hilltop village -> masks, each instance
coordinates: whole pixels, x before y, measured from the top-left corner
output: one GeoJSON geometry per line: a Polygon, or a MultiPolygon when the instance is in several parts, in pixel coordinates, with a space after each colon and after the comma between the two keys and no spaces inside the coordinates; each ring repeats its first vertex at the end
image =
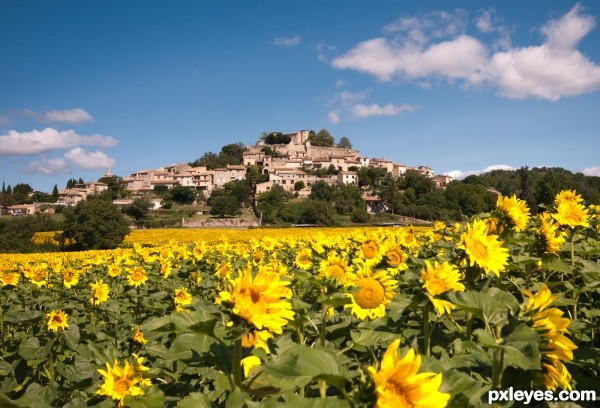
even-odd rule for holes
{"type": "MultiPolygon", "coordinates": [[[[122,179],[127,189],[136,195],[154,192],[157,185],[172,188],[177,185],[191,188],[209,197],[215,189],[221,188],[230,181],[245,179],[248,169],[256,165],[264,175],[268,175],[268,181],[257,183],[254,187],[256,195],[269,191],[277,184],[287,191],[297,191],[299,196],[308,196],[314,183],[321,180],[329,184],[347,184],[358,185],[358,170],[365,167],[383,168],[394,177],[402,176],[408,170],[414,170],[430,178],[441,189],[452,180],[448,175],[434,175],[433,170],[426,166],[412,167],[381,158],[370,158],[361,156],[359,151],[351,148],[316,146],[311,145],[308,129],[293,133],[283,134],[283,139],[290,142],[270,144],[260,138],[255,145],[248,146],[243,153],[243,163],[238,165],[228,165],[222,168],[209,169],[205,166],[193,167],[185,162],[153,169],[142,169],[122,179]],[[326,176],[317,170],[332,170],[326,176]]],[[[87,195],[104,191],[108,186],[101,182],[79,183],[71,188],[59,191],[57,204],[72,205],[86,199],[87,195]]],[[[110,176],[110,168],[104,176],[110,176]]],[[[369,199],[368,192],[365,197],[369,199]]]]}

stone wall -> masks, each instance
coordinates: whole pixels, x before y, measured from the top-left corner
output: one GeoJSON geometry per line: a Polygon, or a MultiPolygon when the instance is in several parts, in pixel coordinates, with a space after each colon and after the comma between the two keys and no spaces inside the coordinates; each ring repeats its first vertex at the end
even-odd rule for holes
{"type": "Polygon", "coordinates": [[[239,228],[260,227],[259,220],[255,218],[250,219],[232,218],[208,218],[210,219],[192,220],[186,219],[182,219],[182,226],[188,228],[239,228]]]}

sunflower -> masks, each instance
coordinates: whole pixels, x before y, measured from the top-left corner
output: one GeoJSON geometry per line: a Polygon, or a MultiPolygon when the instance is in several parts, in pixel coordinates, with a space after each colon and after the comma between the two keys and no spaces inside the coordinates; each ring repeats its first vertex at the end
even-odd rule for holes
{"type": "Polygon", "coordinates": [[[207,246],[205,241],[195,241],[191,252],[192,253],[192,257],[197,261],[199,261],[203,259],[207,252],[208,251],[207,246]]]}
{"type": "Polygon", "coordinates": [[[523,231],[527,226],[529,219],[529,209],[524,200],[518,199],[515,194],[511,197],[498,196],[496,207],[499,212],[505,216],[504,218],[508,220],[511,227],[517,232],[523,231]]]}
{"type": "Polygon", "coordinates": [[[142,365],[143,359],[134,354],[135,363],[133,365],[126,359],[122,368],[119,361],[115,360],[112,366],[108,363],[106,363],[107,370],[98,369],[97,371],[104,377],[104,383],[96,393],[119,401],[118,407],[123,407],[125,398],[130,395],[133,396],[145,395],[142,387],[151,385],[149,380],[143,378],[142,374],[147,368],[142,365]]]}
{"type": "Polygon", "coordinates": [[[275,239],[271,237],[267,236],[266,236],[262,238],[261,243],[261,247],[264,251],[271,252],[276,250],[279,246],[279,242],[275,239]]]}
{"type": "Polygon", "coordinates": [[[118,263],[113,263],[109,265],[108,264],[107,272],[108,276],[113,277],[113,278],[116,277],[120,276],[122,269],[121,265],[118,263]]]}
{"type": "Polygon", "coordinates": [[[372,319],[385,316],[385,307],[389,304],[396,293],[394,291],[397,285],[397,281],[393,279],[386,270],[373,271],[371,267],[361,260],[356,260],[355,263],[357,270],[356,274],[352,276],[352,285],[358,290],[350,295],[352,302],[345,306],[351,309],[351,313],[360,319],[372,319]]]}
{"type": "Polygon", "coordinates": [[[268,354],[270,354],[270,350],[268,346],[268,340],[272,338],[273,334],[266,330],[258,330],[254,328],[249,332],[242,337],[242,347],[247,348],[260,348],[264,350],[268,354]]]}
{"type": "Polygon", "coordinates": [[[146,272],[142,267],[138,266],[131,269],[129,274],[128,275],[128,281],[129,285],[138,287],[145,283],[148,279],[148,277],[146,272]]]}
{"type": "Polygon", "coordinates": [[[319,269],[318,276],[324,279],[328,279],[337,281],[341,284],[347,283],[349,278],[349,274],[351,270],[346,260],[335,253],[331,252],[333,253],[328,254],[327,258],[321,261],[319,265],[319,269]]]}
{"type": "Polygon", "coordinates": [[[252,355],[247,357],[246,357],[241,360],[241,364],[243,369],[245,379],[246,378],[248,378],[250,373],[254,367],[260,366],[261,362],[260,358],[252,355]]]}
{"type": "Polygon", "coordinates": [[[557,298],[544,283],[535,296],[528,291],[523,291],[528,298],[527,303],[524,307],[525,316],[530,316],[534,328],[538,333],[541,339],[540,350],[542,354],[542,372],[544,376],[544,383],[547,388],[553,390],[560,386],[564,389],[571,390],[571,375],[562,362],[573,360],[573,351],[578,347],[565,335],[571,319],[563,317],[563,312],[557,308],[549,308],[557,298]]]}
{"type": "Polygon", "coordinates": [[[570,227],[568,228],[585,227],[590,227],[588,211],[584,205],[575,201],[562,201],[556,208],[556,213],[552,216],[560,225],[570,227]]]}
{"type": "Polygon", "coordinates": [[[290,282],[282,279],[277,274],[260,271],[253,278],[251,269],[247,269],[239,274],[238,278],[229,280],[230,288],[220,292],[219,299],[222,303],[230,303],[233,313],[241,317],[260,331],[264,329],[277,334],[281,334],[283,326],[294,317],[294,313],[291,309],[291,304],[286,300],[292,297],[292,291],[287,287],[290,282]]]}
{"type": "Polygon", "coordinates": [[[304,247],[297,251],[294,264],[299,268],[304,270],[308,270],[312,268],[313,264],[312,257],[312,249],[304,247]]]}
{"type": "Polygon", "coordinates": [[[7,272],[5,271],[0,274],[0,282],[3,286],[6,285],[10,285],[14,286],[18,285],[20,277],[20,274],[17,272],[7,272]]]}
{"type": "Polygon", "coordinates": [[[446,406],[450,398],[450,394],[438,391],[442,380],[442,375],[431,372],[418,373],[421,363],[421,357],[413,349],[409,350],[403,358],[399,359],[398,352],[400,340],[395,340],[388,348],[383,357],[379,370],[372,366],[367,369],[375,384],[375,393],[377,400],[374,408],[407,408],[411,407],[432,408],[442,408],[446,406]]]}
{"type": "Polygon", "coordinates": [[[145,339],[143,332],[138,328],[133,335],[132,340],[133,338],[133,341],[143,345],[148,343],[148,341],[149,340],[145,339]]]}
{"type": "Polygon", "coordinates": [[[171,261],[167,259],[161,259],[159,263],[160,269],[160,271],[164,279],[167,279],[170,275],[173,269],[173,267],[171,261]]]}
{"type": "Polygon", "coordinates": [[[558,206],[563,203],[566,202],[582,203],[583,201],[582,196],[578,195],[576,191],[572,190],[564,190],[560,192],[555,196],[555,200],[554,202],[556,206],[558,206]]]}
{"type": "Polygon", "coordinates": [[[561,250],[566,240],[564,232],[559,230],[559,225],[555,223],[551,214],[546,212],[540,215],[541,224],[537,231],[542,241],[545,253],[554,254],[561,250]]]}
{"type": "Polygon", "coordinates": [[[497,235],[488,235],[488,230],[484,221],[477,220],[472,223],[467,225],[467,230],[461,236],[461,241],[458,247],[465,250],[469,260],[469,264],[472,266],[476,264],[486,272],[492,272],[498,276],[505,268],[508,262],[508,249],[501,246],[503,241],[499,241],[497,235]]]}
{"type": "Polygon", "coordinates": [[[63,276],[63,284],[65,288],[69,289],[78,284],[80,275],[79,271],[69,267],[64,269],[62,274],[63,276]]]}
{"type": "Polygon", "coordinates": [[[53,310],[47,314],[48,319],[47,326],[50,331],[58,332],[59,329],[67,329],[69,326],[68,321],[67,323],[68,318],[67,314],[61,310],[53,310]]]}
{"type": "Polygon", "coordinates": [[[93,305],[96,306],[107,301],[109,297],[110,290],[108,285],[104,283],[102,279],[94,283],[90,284],[90,286],[92,293],[91,297],[89,302],[93,305]]]}
{"type": "Polygon", "coordinates": [[[427,290],[429,298],[438,314],[449,313],[455,306],[450,302],[435,298],[433,297],[451,290],[460,291],[465,291],[465,286],[460,282],[461,274],[456,267],[447,262],[440,264],[436,261],[432,264],[425,259],[425,269],[421,271],[421,277],[423,281],[423,287],[427,290]]]}
{"type": "Polygon", "coordinates": [[[192,301],[192,297],[189,293],[186,288],[180,287],[182,288],[175,289],[173,298],[176,305],[181,306],[189,305],[192,301]]]}
{"type": "Polygon", "coordinates": [[[391,243],[384,249],[386,260],[388,265],[400,271],[405,270],[409,267],[406,262],[408,258],[408,254],[403,251],[399,244],[395,243],[391,243]]]}
{"type": "Polygon", "coordinates": [[[362,242],[360,246],[359,257],[364,260],[370,264],[375,265],[382,259],[382,253],[380,245],[378,241],[371,238],[367,238],[362,242]]]}
{"type": "Polygon", "coordinates": [[[222,262],[217,265],[215,275],[224,278],[230,278],[233,267],[230,261],[226,261],[222,262]]]}

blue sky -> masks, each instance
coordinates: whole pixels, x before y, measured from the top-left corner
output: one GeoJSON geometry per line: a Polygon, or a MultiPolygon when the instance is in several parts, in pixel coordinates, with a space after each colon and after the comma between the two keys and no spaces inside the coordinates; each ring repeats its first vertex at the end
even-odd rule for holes
{"type": "Polygon", "coordinates": [[[600,176],[600,3],[595,1],[502,1],[301,1],[82,1],[7,0],[0,3],[0,179],[8,185],[24,182],[39,190],[49,192],[56,183],[62,189],[70,177],[98,180],[110,162],[113,173],[124,177],[138,170],[191,161],[228,143],[254,144],[263,132],[327,128],[336,139],[347,136],[363,156],[385,158],[411,166],[428,165],[437,173],[468,174],[499,166],[508,168],[552,166],[600,176]]]}

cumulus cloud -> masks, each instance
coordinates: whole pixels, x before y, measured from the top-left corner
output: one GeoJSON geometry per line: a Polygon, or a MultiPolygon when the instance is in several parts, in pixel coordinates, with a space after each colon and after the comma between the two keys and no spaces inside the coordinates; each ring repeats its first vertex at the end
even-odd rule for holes
{"type": "Polygon", "coordinates": [[[338,111],[330,111],[328,114],[328,118],[329,122],[333,124],[337,124],[340,123],[341,120],[340,115],[338,111]]]}
{"type": "Polygon", "coordinates": [[[45,120],[52,122],[57,122],[73,124],[81,124],[86,122],[90,122],[94,120],[92,116],[87,112],[84,109],[78,108],[74,109],[68,110],[53,110],[44,112],[43,116],[45,120]]]}
{"type": "Polygon", "coordinates": [[[76,109],[60,110],[52,110],[41,113],[33,111],[29,109],[22,109],[14,112],[15,115],[27,117],[41,123],[47,123],[51,122],[56,123],[65,123],[77,125],[94,121],[94,119],[88,112],[81,108],[74,108],[76,109]]]}
{"type": "Polygon", "coordinates": [[[113,166],[115,165],[115,160],[108,157],[103,151],[97,151],[89,152],[79,147],[75,147],[63,155],[63,156],[83,169],[92,170],[104,168],[108,165],[113,166]]]}
{"type": "Polygon", "coordinates": [[[296,35],[292,37],[276,37],[273,41],[273,45],[280,46],[284,46],[289,47],[294,46],[300,44],[302,38],[298,35],[296,35]]]}
{"type": "Polygon", "coordinates": [[[60,158],[46,159],[30,163],[22,168],[22,172],[26,174],[43,174],[47,175],[64,174],[69,173],[70,169],[64,158],[60,158]]]}
{"type": "Polygon", "coordinates": [[[361,119],[366,118],[372,116],[395,116],[405,112],[410,112],[419,108],[415,105],[411,105],[405,104],[401,105],[387,104],[383,106],[376,104],[372,104],[368,105],[364,104],[358,104],[353,106],[351,110],[354,117],[361,119]]]}
{"type": "Polygon", "coordinates": [[[600,89],[600,65],[590,60],[577,49],[579,43],[595,26],[595,18],[585,14],[582,5],[576,4],[570,11],[558,19],[550,21],[540,29],[545,39],[542,44],[523,47],[513,47],[508,36],[508,30],[495,22],[492,11],[484,12],[475,23],[480,32],[495,33],[500,37],[494,46],[486,46],[482,41],[465,33],[462,14],[429,14],[419,17],[405,17],[383,28],[386,36],[365,40],[331,61],[333,68],[355,70],[370,75],[383,82],[399,79],[421,82],[437,78],[453,83],[459,81],[465,88],[489,86],[495,89],[501,96],[509,98],[534,98],[557,100],[562,97],[579,95],[600,89]]]}
{"type": "Polygon", "coordinates": [[[600,177],[600,166],[592,166],[594,167],[590,167],[583,169],[582,173],[588,176],[596,176],[600,177]]]}
{"type": "Polygon", "coordinates": [[[349,117],[353,119],[364,119],[373,116],[395,116],[402,113],[414,111],[420,107],[407,104],[396,104],[390,103],[383,105],[376,103],[363,103],[371,98],[371,88],[359,91],[348,91],[336,92],[330,99],[326,101],[325,105],[331,109],[328,114],[328,119],[330,123],[337,124],[341,122],[343,117],[349,117]]]}
{"type": "Polygon", "coordinates": [[[88,136],[80,135],[72,130],[61,131],[51,128],[46,128],[40,131],[36,130],[28,132],[20,132],[13,130],[4,135],[0,135],[0,155],[32,155],[57,150],[69,149],[81,145],[88,145],[106,147],[116,146],[117,142],[114,138],[97,134],[88,136]]]}
{"type": "Polygon", "coordinates": [[[502,164],[498,164],[496,165],[491,165],[482,170],[472,170],[468,171],[458,170],[454,170],[444,173],[450,176],[454,179],[463,179],[470,175],[477,175],[489,172],[495,170],[516,170],[516,168],[508,165],[502,164]]]}

